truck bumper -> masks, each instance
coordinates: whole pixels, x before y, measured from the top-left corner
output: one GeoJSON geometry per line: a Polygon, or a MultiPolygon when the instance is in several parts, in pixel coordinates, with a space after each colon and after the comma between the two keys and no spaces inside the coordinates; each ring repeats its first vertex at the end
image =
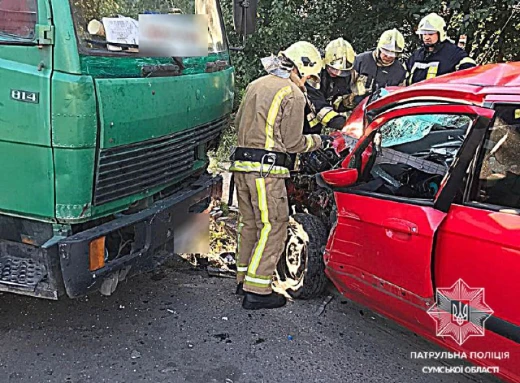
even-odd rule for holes
{"type": "Polygon", "coordinates": [[[162,253],[166,259],[169,252],[158,252],[163,247],[172,254],[176,228],[180,217],[185,217],[196,206],[198,211],[206,209],[212,198],[222,198],[222,176],[213,177],[207,174],[200,177],[188,190],[184,189],[162,200],[158,201],[150,207],[137,213],[129,215],[122,215],[107,223],[79,233],[62,240],[58,243],[58,250],[64,286],[67,295],[72,298],[83,296],[92,291],[100,290],[105,294],[109,294],[114,291],[118,282],[130,276],[153,268],[161,260],[158,253],[162,253]],[[126,255],[107,260],[103,267],[94,271],[90,270],[89,252],[91,242],[102,237],[107,237],[121,230],[131,231],[134,235],[132,251],[126,255]]]}

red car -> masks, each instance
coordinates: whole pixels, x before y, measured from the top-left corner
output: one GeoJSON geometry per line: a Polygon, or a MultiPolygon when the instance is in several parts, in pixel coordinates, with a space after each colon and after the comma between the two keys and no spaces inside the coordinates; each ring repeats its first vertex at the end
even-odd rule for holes
{"type": "MultiPolygon", "coordinates": [[[[471,360],[474,364],[451,372],[480,372],[493,373],[509,381],[520,383],[520,62],[478,67],[375,95],[353,113],[342,134],[336,134],[335,148],[338,162],[329,161],[326,169],[320,169],[316,181],[322,187],[307,194],[305,212],[315,214],[313,226],[297,220],[321,235],[309,235],[306,252],[323,253],[325,273],[343,295],[376,311],[445,348],[447,352],[436,354],[417,353],[408,357],[471,360]],[[324,249],[315,244],[328,231],[324,249]]],[[[299,263],[286,254],[278,269],[286,276],[303,267],[308,272],[316,273],[316,261],[308,254],[299,263]]],[[[301,184],[288,189],[294,205],[301,184]]],[[[318,155],[309,164],[320,164],[318,155]]],[[[307,285],[304,297],[312,295],[307,285]]]]}

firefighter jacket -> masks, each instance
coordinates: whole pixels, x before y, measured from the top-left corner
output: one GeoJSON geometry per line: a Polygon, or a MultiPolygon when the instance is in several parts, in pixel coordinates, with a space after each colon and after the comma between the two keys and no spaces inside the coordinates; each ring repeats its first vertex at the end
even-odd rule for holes
{"type": "Polygon", "coordinates": [[[350,74],[346,77],[331,77],[326,70],[322,70],[321,76],[320,89],[316,89],[306,83],[306,88],[307,104],[305,110],[305,114],[306,118],[304,126],[304,134],[314,133],[315,134],[320,134],[323,126],[336,130],[341,130],[346,122],[346,116],[339,114],[347,111],[342,102],[347,96],[351,94],[351,78],[350,74]]]}
{"type": "MultiPolygon", "coordinates": [[[[286,79],[272,75],[266,75],[249,84],[235,119],[235,124],[238,136],[237,143],[238,148],[260,149],[270,152],[292,154],[313,151],[321,147],[321,139],[319,135],[303,135],[304,111],[306,101],[303,92],[290,79],[286,79]]],[[[267,163],[234,159],[229,171],[236,172],[253,172],[274,177],[289,178],[289,168],[285,166],[273,166],[267,163]]]]}
{"type": "Polygon", "coordinates": [[[416,50],[408,60],[407,65],[409,76],[407,80],[408,84],[413,84],[424,80],[456,71],[465,69],[476,66],[475,61],[469,57],[465,51],[456,45],[448,41],[445,41],[438,44],[432,52],[423,47],[416,50]]]}
{"type": "Polygon", "coordinates": [[[385,66],[379,64],[376,57],[377,50],[362,53],[357,56],[354,62],[354,92],[356,95],[355,104],[359,102],[367,95],[381,88],[389,86],[397,86],[405,84],[406,74],[406,66],[400,61],[396,59],[391,65],[385,66]]]}
{"type": "MultiPolygon", "coordinates": [[[[352,82],[351,70],[346,77],[331,77],[326,69],[322,71],[321,78],[320,91],[329,104],[333,104],[335,100],[339,98],[352,93],[351,88],[351,80],[352,82]]],[[[346,110],[337,110],[335,111],[342,112],[346,110]]]]}
{"type": "Polygon", "coordinates": [[[335,130],[340,130],[344,125],[346,120],[345,116],[341,115],[335,111],[333,107],[325,98],[323,94],[320,90],[314,88],[306,83],[306,90],[307,104],[305,108],[305,113],[304,134],[321,134],[322,128],[324,127],[328,127],[335,130]]]}

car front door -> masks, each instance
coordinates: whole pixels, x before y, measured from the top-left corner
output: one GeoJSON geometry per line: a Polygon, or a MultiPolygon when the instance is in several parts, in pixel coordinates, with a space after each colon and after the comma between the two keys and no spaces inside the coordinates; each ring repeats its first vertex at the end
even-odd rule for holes
{"type": "MultiPolygon", "coordinates": [[[[489,109],[465,105],[432,105],[397,109],[384,113],[371,123],[365,136],[369,139],[382,132],[382,148],[377,156],[384,158],[389,157],[388,161],[377,159],[363,171],[357,184],[352,187],[335,192],[338,218],[327,260],[329,266],[348,276],[350,285],[359,291],[364,291],[367,299],[371,299],[369,289],[375,289],[385,293],[388,302],[377,301],[377,305],[385,304],[391,307],[393,299],[403,300],[426,309],[433,299],[432,270],[432,251],[437,230],[443,221],[453,199],[457,194],[472,156],[493,114],[489,109]],[[442,165],[442,156],[444,152],[452,154],[452,161],[442,165]]],[[[356,151],[351,158],[361,157],[356,151]]],[[[396,316],[406,314],[395,312],[396,316]]],[[[363,150],[360,144],[357,151],[363,150]]]]}

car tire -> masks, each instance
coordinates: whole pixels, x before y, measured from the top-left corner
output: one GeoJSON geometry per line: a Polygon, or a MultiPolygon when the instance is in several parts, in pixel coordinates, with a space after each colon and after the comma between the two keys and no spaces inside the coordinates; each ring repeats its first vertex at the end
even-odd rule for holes
{"type": "Polygon", "coordinates": [[[326,227],[318,217],[308,214],[297,213],[290,217],[289,222],[287,239],[283,253],[278,263],[275,273],[275,286],[284,290],[292,297],[296,299],[310,299],[321,295],[325,289],[328,281],[324,271],[325,267],[323,259],[323,253],[328,238],[326,227]]]}

